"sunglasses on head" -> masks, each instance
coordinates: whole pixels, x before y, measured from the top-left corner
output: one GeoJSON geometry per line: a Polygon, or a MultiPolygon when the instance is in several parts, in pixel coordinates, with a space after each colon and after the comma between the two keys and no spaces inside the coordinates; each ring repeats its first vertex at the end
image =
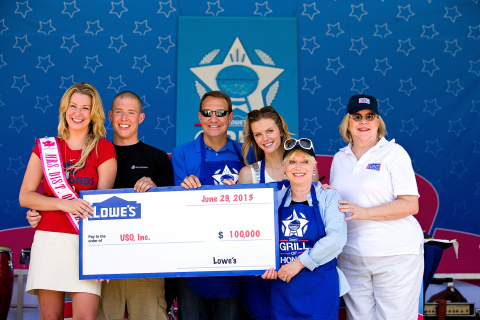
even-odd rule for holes
{"type": "Polygon", "coordinates": [[[378,116],[374,113],[369,113],[365,115],[359,114],[360,113],[356,113],[354,114],[350,114],[350,116],[354,121],[358,122],[362,120],[364,118],[368,121],[372,121],[378,116]]]}
{"type": "Polygon", "coordinates": [[[209,109],[205,109],[201,111],[202,116],[207,117],[211,117],[215,112],[216,117],[224,117],[230,112],[224,109],[218,109],[214,111],[209,109]]]}
{"type": "Polygon", "coordinates": [[[293,138],[289,139],[284,142],[284,149],[288,151],[289,150],[293,149],[296,145],[298,145],[302,148],[306,150],[312,149],[313,151],[313,144],[311,140],[306,138],[302,138],[298,140],[293,138]]]}
{"type": "Polygon", "coordinates": [[[262,107],[262,108],[258,110],[254,110],[248,113],[248,117],[251,119],[255,119],[256,118],[261,114],[266,114],[272,112],[276,112],[273,107],[269,106],[265,106],[267,107],[262,107]]]}

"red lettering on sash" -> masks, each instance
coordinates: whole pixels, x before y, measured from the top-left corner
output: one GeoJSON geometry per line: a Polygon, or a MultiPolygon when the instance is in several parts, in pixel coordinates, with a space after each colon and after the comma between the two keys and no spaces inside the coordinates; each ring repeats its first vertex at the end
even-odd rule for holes
{"type": "Polygon", "coordinates": [[[60,172],[50,172],[52,173],[48,173],[48,174],[51,178],[55,178],[60,177],[60,172]]]}
{"type": "Polygon", "coordinates": [[[56,188],[54,189],[64,189],[67,187],[63,184],[59,186],[54,187],[56,188]]]}

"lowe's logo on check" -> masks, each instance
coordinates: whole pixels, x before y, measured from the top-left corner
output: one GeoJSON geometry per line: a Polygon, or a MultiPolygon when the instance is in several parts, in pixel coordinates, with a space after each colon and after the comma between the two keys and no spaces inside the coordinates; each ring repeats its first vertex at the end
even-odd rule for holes
{"type": "Polygon", "coordinates": [[[136,201],[128,201],[115,196],[99,203],[93,203],[92,205],[94,209],[93,216],[93,221],[98,220],[128,219],[141,219],[141,203],[137,203],[136,201]]]}

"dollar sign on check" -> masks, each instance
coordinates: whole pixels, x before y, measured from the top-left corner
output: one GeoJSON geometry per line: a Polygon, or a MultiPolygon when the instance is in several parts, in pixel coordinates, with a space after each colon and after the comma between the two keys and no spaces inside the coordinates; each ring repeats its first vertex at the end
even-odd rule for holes
{"type": "Polygon", "coordinates": [[[219,233],[219,237],[218,235],[219,239],[221,239],[223,238],[223,233],[221,230],[219,233]]]}

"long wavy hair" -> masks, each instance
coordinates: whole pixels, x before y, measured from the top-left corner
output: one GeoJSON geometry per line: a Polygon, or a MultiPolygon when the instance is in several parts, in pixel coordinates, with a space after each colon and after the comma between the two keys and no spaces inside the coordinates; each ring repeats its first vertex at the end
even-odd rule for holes
{"type": "Polygon", "coordinates": [[[256,122],[262,119],[272,119],[277,126],[282,136],[280,148],[281,146],[283,148],[284,141],[291,138],[290,137],[293,133],[289,132],[287,124],[283,117],[279,114],[271,107],[264,107],[257,111],[254,117],[249,116],[253,113],[251,111],[246,119],[243,131],[243,136],[239,139],[244,141],[242,147],[242,153],[245,165],[248,165],[247,156],[251,146],[253,146],[254,153],[257,161],[263,160],[265,157],[264,151],[260,148],[256,142],[252,132],[251,125],[256,122]],[[264,108],[271,108],[272,111],[263,113],[262,110],[268,110],[264,108]]]}
{"type": "Polygon", "coordinates": [[[79,93],[87,95],[91,98],[91,102],[90,115],[91,119],[87,136],[82,151],[80,158],[75,165],[68,168],[67,169],[76,171],[85,166],[88,157],[90,153],[98,144],[101,139],[106,137],[106,130],[104,125],[105,121],[105,116],[101,99],[99,94],[95,87],[89,83],[83,82],[72,85],[64,94],[60,103],[59,113],[58,138],[63,139],[65,142],[69,137],[69,131],[68,124],[66,120],[66,112],[70,104],[70,99],[74,93],[79,93]]]}

